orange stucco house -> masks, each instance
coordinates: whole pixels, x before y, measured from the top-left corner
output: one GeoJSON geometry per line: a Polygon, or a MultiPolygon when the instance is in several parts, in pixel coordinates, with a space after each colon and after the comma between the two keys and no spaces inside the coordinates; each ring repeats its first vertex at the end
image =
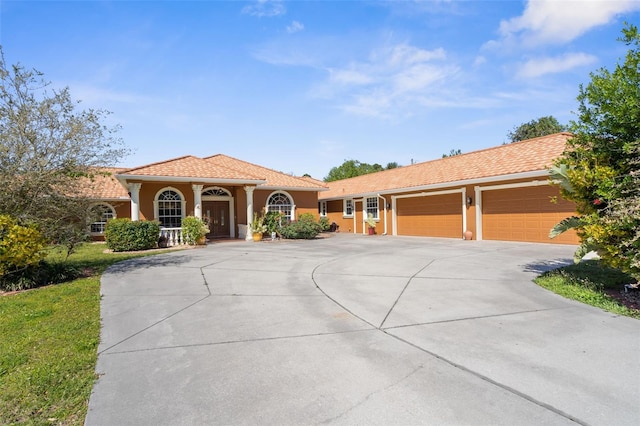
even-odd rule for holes
{"type": "Polygon", "coordinates": [[[548,169],[564,150],[571,133],[559,133],[469,153],[411,165],[328,183],[330,190],[319,193],[319,213],[338,225],[341,232],[368,233],[365,220],[370,212],[376,222],[376,234],[462,238],[492,240],[577,244],[578,238],[574,232],[567,232],[553,239],[548,238],[549,230],[564,218],[575,214],[575,205],[562,199],[556,186],[550,185],[548,169]]]}
{"type": "Polygon", "coordinates": [[[92,225],[92,234],[97,240],[104,231],[104,225],[111,217],[127,217],[133,220],[158,220],[164,229],[180,229],[182,219],[188,215],[203,218],[209,225],[210,231],[207,238],[234,238],[251,239],[247,227],[256,212],[277,210],[283,212],[289,219],[295,219],[301,214],[310,212],[317,216],[318,191],[328,190],[323,184],[315,180],[295,177],[227,156],[220,154],[204,158],[187,156],[129,169],[109,169],[112,175],[103,177],[95,186],[94,198],[104,213],[102,220],[92,225]]]}
{"type": "Polygon", "coordinates": [[[247,229],[254,212],[278,210],[294,221],[301,213],[312,213],[335,223],[341,232],[369,233],[365,220],[370,213],[376,223],[376,234],[572,244],[578,244],[576,233],[568,232],[552,240],[548,236],[549,230],[562,219],[575,214],[575,205],[561,198],[557,187],[549,183],[549,167],[564,150],[571,133],[559,133],[542,137],[343,180],[326,183],[310,178],[296,177],[220,154],[204,158],[187,156],[129,169],[110,169],[112,174],[99,181],[93,196],[104,213],[102,221],[92,224],[92,234],[98,239],[110,217],[128,217],[134,220],[158,220],[164,229],[179,229],[182,218],[192,215],[203,218],[210,226],[209,238],[229,238],[252,239],[247,229]]]}

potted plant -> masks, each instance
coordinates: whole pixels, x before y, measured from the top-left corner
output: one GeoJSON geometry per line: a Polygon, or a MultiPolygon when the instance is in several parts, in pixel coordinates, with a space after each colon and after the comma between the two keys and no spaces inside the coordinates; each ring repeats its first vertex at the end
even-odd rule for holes
{"type": "Polygon", "coordinates": [[[368,226],[368,235],[374,235],[375,233],[376,222],[372,214],[373,213],[368,213],[367,218],[365,221],[368,226]]]}
{"type": "Polygon", "coordinates": [[[255,241],[261,241],[263,233],[267,231],[267,227],[264,222],[264,216],[259,216],[257,212],[254,212],[253,220],[250,225],[250,229],[252,233],[253,239],[255,241]]]}
{"type": "Polygon", "coordinates": [[[187,216],[182,221],[182,236],[185,242],[190,245],[204,245],[206,240],[205,237],[208,232],[209,234],[209,229],[202,219],[194,216],[187,216]]]}

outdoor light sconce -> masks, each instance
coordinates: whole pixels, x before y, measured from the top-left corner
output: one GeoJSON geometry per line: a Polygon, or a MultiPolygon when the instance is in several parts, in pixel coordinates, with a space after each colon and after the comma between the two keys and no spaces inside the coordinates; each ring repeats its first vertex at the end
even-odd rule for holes
{"type": "Polygon", "coordinates": [[[468,206],[471,206],[473,202],[473,201],[472,197],[468,196],[466,199],[466,202],[468,206]]]}

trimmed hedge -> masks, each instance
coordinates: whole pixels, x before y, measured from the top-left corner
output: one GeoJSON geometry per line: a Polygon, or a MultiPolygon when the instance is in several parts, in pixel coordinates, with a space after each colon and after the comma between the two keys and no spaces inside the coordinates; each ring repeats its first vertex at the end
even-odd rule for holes
{"type": "Polygon", "coordinates": [[[121,218],[119,219],[113,219],[107,222],[105,232],[105,240],[107,247],[115,252],[144,250],[156,248],[159,239],[160,227],[159,223],[154,221],[132,221],[127,218],[121,218]]]}

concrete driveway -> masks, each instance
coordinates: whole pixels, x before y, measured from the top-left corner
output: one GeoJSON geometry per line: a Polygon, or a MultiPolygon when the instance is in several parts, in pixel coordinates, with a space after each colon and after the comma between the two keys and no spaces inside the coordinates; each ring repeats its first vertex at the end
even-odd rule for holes
{"type": "Polygon", "coordinates": [[[569,262],[575,247],[519,243],[340,234],[328,238],[310,241],[228,242],[119,263],[103,274],[101,307],[103,326],[97,368],[99,376],[90,400],[86,425],[166,425],[235,424],[304,425],[311,424],[404,425],[426,424],[481,425],[558,425],[563,424],[640,425],[640,322],[569,301],[536,286],[530,281],[540,272],[569,262]]]}

